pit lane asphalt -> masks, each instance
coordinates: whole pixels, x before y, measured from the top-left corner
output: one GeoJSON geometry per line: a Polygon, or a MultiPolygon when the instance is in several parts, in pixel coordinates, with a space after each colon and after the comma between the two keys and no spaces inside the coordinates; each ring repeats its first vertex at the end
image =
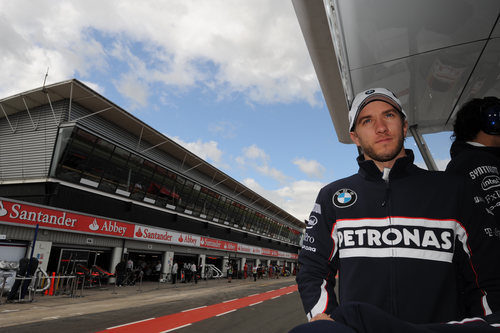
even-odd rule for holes
{"type": "Polygon", "coordinates": [[[198,284],[190,283],[179,283],[175,285],[167,283],[145,282],[141,285],[129,286],[119,288],[112,286],[96,287],[79,291],[75,298],[66,295],[56,296],[42,296],[37,294],[32,302],[12,303],[5,303],[5,298],[1,299],[0,310],[0,328],[5,328],[60,319],[119,310],[123,309],[204,297],[215,297],[223,291],[240,292],[257,287],[268,288],[275,286],[291,285],[295,283],[294,276],[277,279],[260,279],[256,282],[249,278],[245,279],[233,279],[230,285],[226,279],[208,280],[200,280],[198,284]]]}

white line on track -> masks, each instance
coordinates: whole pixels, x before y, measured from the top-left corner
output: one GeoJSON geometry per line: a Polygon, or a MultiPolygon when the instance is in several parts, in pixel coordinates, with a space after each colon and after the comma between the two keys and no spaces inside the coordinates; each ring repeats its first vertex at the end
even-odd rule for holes
{"type": "Polygon", "coordinates": [[[275,299],[281,296],[282,295],[278,295],[278,296],[273,297],[270,299],[275,299]]]}
{"type": "Polygon", "coordinates": [[[192,325],[191,324],[190,322],[189,324],[187,324],[180,326],[164,331],[160,332],[161,333],[165,333],[169,332],[182,328],[192,325]]]}
{"type": "Polygon", "coordinates": [[[291,294],[294,292],[289,292],[287,293],[286,294],[286,295],[291,294]]]}
{"type": "Polygon", "coordinates": [[[150,318],[146,319],[138,321],[128,323],[120,325],[107,328],[107,330],[108,330],[121,327],[130,325],[138,323],[147,321],[155,319],[156,318],[150,318]]]}
{"type": "Polygon", "coordinates": [[[222,303],[226,303],[237,300],[239,298],[234,298],[236,299],[227,300],[222,302],[222,303]]]}
{"type": "Polygon", "coordinates": [[[269,293],[274,291],[276,290],[270,290],[265,293],[269,293]]]}
{"type": "Polygon", "coordinates": [[[260,294],[258,293],[250,295],[248,297],[256,296],[260,294]]]}
{"type": "Polygon", "coordinates": [[[222,313],[218,314],[215,316],[217,317],[233,312],[237,310],[235,309],[222,313]]]}
{"type": "Polygon", "coordinates": [[[264,301],[260,301],[249,305],[249,306],[253,306],[261,303],[264,301]]]}
{"type": "Polygon", "coordinates": [[[15,312],[19,311],[19,309],[15,309],[13,310],[5,310],[1,311],[2,313],[15,312]]]}
{"type": "Polygon", "coordinates": [[[52,317],[47,317],[41,319],[43,320],[55,320],[61,318],[58,316],[54,316],[52,317]]]}
{"type": "Polygon", "coordinates": [[[208,306],[206,305],[198,307],[197,307],[181,311],[182,312],[186,312],[198,309],[200,309],[208,306]]]}

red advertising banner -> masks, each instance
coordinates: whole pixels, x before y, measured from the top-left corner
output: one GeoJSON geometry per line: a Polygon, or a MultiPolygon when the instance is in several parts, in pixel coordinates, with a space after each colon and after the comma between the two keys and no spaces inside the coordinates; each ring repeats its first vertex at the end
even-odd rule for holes
{"type": "Polygon", "coordinates": [[[40,228],[48,228],[82,233],[106,235],[148,241],[187,246],[209,248],[218,250],[286,258],[297,259],[298,255],[296,254],[263,248],[186,233],[148,226],[124,222],[106,218],[81,214],[18,202],[12,202],[3,198],[0,201],[0,222],[34,226],[38,224],[40,228]]]}
{"type": "Polygon", "coordinates": [[[200,243],[200,247],[202,247],[216,249],[228,251],[232,251],[236,252],[238,247],[236,243],[210,238],[205,237],[201,237],[200,243]]]}
{"type": "Polygon", "coordinates": [[[199,247],[200,241],[200,236],[158,228],[136,225],[135,228],[134,237],[135,239],[152,241],[157,242],[173,244],[196,247],[199,247]]]}
{"type": "Polygon", "coordinates": [[[261,253],[262,255],[278,257],[279,256],[279,252],[277,250],[273,250],[265,248],[262,248],[262,252],[261,253]]]}
{"type": "Polygon", "coordinates": [[[133,237],[134,229],[133,224],[107,219],[74,213],[30,205],[23,203],[12,202],[5,200],[0,200],[0,221],[17,224],[30,225],[38,225],[42,228],[60,229],[87,233],[100,234],[130,238],[133,237]]]}

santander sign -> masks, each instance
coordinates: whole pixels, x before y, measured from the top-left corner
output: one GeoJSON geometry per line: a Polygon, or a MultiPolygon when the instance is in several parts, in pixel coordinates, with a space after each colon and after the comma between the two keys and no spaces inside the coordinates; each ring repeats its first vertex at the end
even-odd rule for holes
{"type": "Polygon", "coordinates": [[[131,237],[133,232],[134,226],[133,224],[80,214],[40,206],[36,206],[29,204],[0,200],[0,221],[14,224],[37,225],[44,228],[55,229],[63,229],[69,231],[125,237],[131,237]]]}
{"type": "Polygon", "coordinates": [[[157,228],[152,227],[148,227],[136,225],[135,227],[134,238],[137,239],[147,240],[157,242],[173,244],[198,247],[200,244],[200,237],[196,235],[188,234],[157,228]]]}
{"type": "Polygon", "coordinates": [[[130,223],[68,211],[55,209],[48,207],[0,198],[0,224],[5,224],[31,226],[39,225],[40,228],[51,229],[87,234],[98,234],[144,241],[214,249],[224,251],[259,254],[276,257],[297,258],[297,254],[288,253],[212,238],[181,232],[130,223]]]}

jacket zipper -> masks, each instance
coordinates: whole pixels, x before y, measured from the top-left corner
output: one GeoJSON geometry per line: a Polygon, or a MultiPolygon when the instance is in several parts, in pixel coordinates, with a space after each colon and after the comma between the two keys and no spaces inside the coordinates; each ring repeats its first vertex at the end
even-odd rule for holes
{"type": "MultiPolygon", "coordinates": [[[[391,248],[390,272],[389,277],[390,277],[389,281],[391,305],[392,309],[392,314],[396,316],[398,315],[397,306],[396,295],[397,291],[396,288],[396,282],[395,256],[395,252],[394,248],[391,248]]],[[[384,173],[385,189],[384,200],[381,206],[386,208],[386,215],[389,220],[389,226],[392,230],[392,224],[393,224],[391,212],[391,189],[390,185],[389,172],[384,169],[384,173]]]]}

